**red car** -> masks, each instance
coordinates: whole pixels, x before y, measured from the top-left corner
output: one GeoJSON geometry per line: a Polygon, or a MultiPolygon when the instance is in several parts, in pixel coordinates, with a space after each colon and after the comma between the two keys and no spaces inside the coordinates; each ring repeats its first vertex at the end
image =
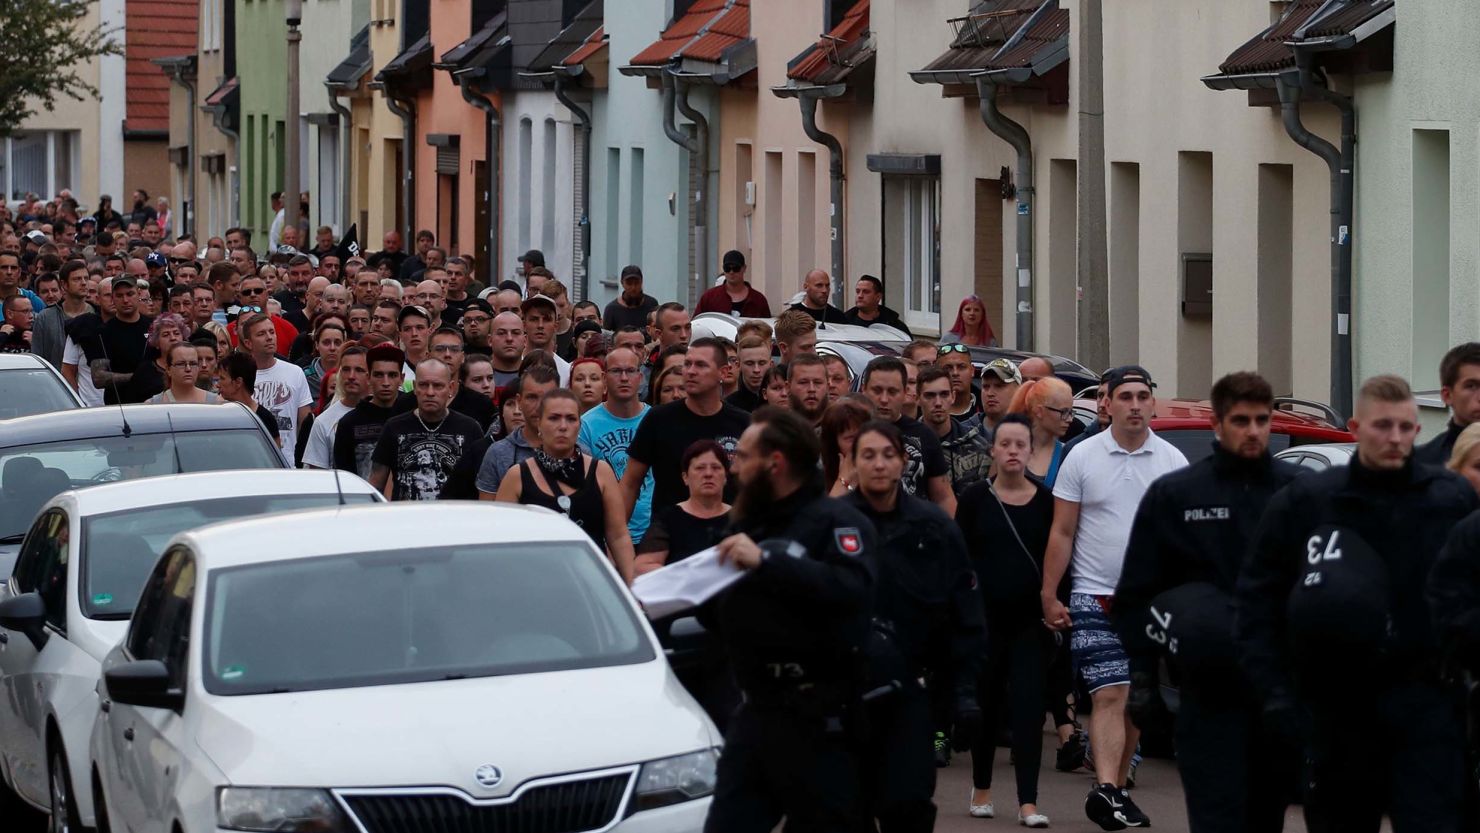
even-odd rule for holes
{"type": "MultiPolygon", "coordinates": [[[[1270,453],[1274,454],[1293,446],[1316,443],[1339,443],[1354,442],[1354,436],[1343,428],[1339,415],[1326,406],[1304,400],[1277,397],[1271,426],[1270,453]]],[[[1171,399],[1157,401],[1157,415],[1151,420],[1151,427],[1156,434],[1176,446],[1191,463],[1211,455],[1214,436],[1211,426],[1212,410],[1208,400],[1171,399]]],[[[1093,400],[1079,400],[1076,404],[1076,417],[1086,424],[1095,417],[1093,400]]]]}

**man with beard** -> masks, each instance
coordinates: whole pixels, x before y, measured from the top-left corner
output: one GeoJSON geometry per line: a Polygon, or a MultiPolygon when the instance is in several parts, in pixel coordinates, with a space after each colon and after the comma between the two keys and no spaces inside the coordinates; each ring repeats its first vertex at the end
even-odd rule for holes
{"type": "Polygon", "coordinates": [[[952,490],[959,496],[970,486],[986,477],[991,464],[991,442],[986,439],[983,427],[978,425],[968,429],[952,418],[950,411],[954,397],[952,383],[946,371],[939,367],[928,367],[919,371],[917,386],[921,416],[920,421],[936,435],[951,471],[952,490]]]}
{"type": "MultiPolygon", "coordinates": [[[[876,541],[872,525],[857,509],[825,496],[818,472],[819,442],[811,426],[794,413],[763,406],[743,433],[733,455],[732,472],[741,489],[733,511],[732,534],[718,545],[720,558],[746,574],[715,600],[712,619],[744,697],[728,728],[704,833],[770,833],[783,817],[798,830],[835,831],[863,829],[866,823],[854,735],[861,691],[859,657],[867,638],[876,541]]],[[[689,354],[708,352],[701,338],[689,354]]]]}
{"type": "Polygon", "coordinates": [[[862,391],[874,406],[878,418],[895,425],[902,435],[907,458],[903,473],[902,484],[906,493],[928,498],[954,518],[956,501],[951,485],[949,465],[941,451],[938,436],[919,421],[903,414],[909,372],[903,360],[892,356],[881,356],[870,361],[863,372],[862,391]]]}
{"type": "Polygon", "coordinates": [[[369,373],[366,348],[356,345],[345,348],[340,354],[338,366],[335,372],[335,385],[338,395],[334,402],[317,415],[313,423],[303,457],[304,466],[309,468],[328,469],[333,466],[333,444],[338,423],[359,404],[368,391],[369,373]]]}
{"type": "Polygon", "coordinates": [[[496,410],[490,398],[458,383],[465,357],[465,346],[461,334],[454,328],[443,326],[434,331],[430,337],[431,355],[449,366],[452,371],[456,392],[450,401],[449,407],[454,411],[474,419],[485,433],[496,416],[496,410]]]}
{"type": "Polygon", "coordinates": [[[725,403],[722,397],[721,379],[727,358],[722,342],[713,338],[701,338],[692,343],[684,356],[683,367],[684,399],[655,407],[643,418],[631,442],[627,467],[622,479],[630,519],[646,476],[651,470],[654,480],[652,507],[657,508],[670,506],[687,498],[688,491],[682,480],[681,460],[683,453],[693,442],[703,439],[716,441],[730,453],[750,421],[750,415],[725,403]]]}
{"type": "Polygon", "coordinates": [[[451,369],[439,359],[429,358],[417,365],[415,386],[417,405],[414,411],[393,417],[387,421],[372,455],[371,484],[384,492],[388,500],[436,500],[461,456],[483,433],[474,419],[448,409],[456,383],[451,369]]]}
{"type": "Polygon", "coordinates": [[[494,312],[492,307],[485,299],[471,299],[463,309],[459,323],[469,353],[476,353],[491,355],[492,351],[491,335],[494,312]]]}
{"type": "Polygon", "coordinates": [[[789,407],[813,426],[818,427],[829,402],[825,362],[815,354],[803,354],[794,358],[788,368],[788,395],[789,407]]]}
{"type": "Polygon", "coordinates": [[[371,469],[371,458],[386,422],[392,417],[410,410],[414,404],[414,398],[402,392],[404,353],[390,343],[371,348],[366,355],[369,368],[369,398],[361,401],[348,413],[340,418],[333,435],[333,466],[368,479],[371,469]]]}
{"type": "Polygon", "coordinates": [[[826,272],[814,269],[807,273],[803,282],[803,298],[799,303],[791,305],[788,309],[804,312],[817,322],[822,324],[831,323],[842,324],[847,323],[847,318],[843,311],[832,305],[829,300],[830,294],[830,279],[826,272]]]}
{"type": "Polygon", "coordinates": [[[656,310],[659,301],[643,292],[643,273],[638,265],[630,265],[623,268],[620,274],[621,294],[608,304],[603,315],[603,327],[615,333],[627,325],[641,328],[645,326],[648,314],[656,310]]]}

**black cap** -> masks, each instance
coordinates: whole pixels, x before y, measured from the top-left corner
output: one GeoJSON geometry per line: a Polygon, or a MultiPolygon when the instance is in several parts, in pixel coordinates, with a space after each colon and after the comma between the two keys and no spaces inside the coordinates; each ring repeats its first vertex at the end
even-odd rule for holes
{"type": "Polygon", "coordinates": [[[745,268],[746,262],[743,253],[737,250],[730,250],[723,255],[722,262],[722,269],[726,272],[732,272],[741,270],[745,268]]]}
{"type": "Polygon", "coordinates": [[[623,283],[630,278],[634,278],[640,281],[643,280],[643,274],[641,268],[635,264],[626,266],[621,270],[619,280],[623,283]]]}
{"type": "Polygon", "coordinates": [[[510,280],[503,280],[497,287],[497,291],[513,291],[522,295],[523,291],[521,287],[517,282],[510,280]]]}
{"type": "Polygon", "coordinates": [[[475,309],[485,313],[491,317],[495,315],[495,311],[491,304],[490,305],[486,299],[478,298],[470,301],[465,307],[465,311],[475,309]]]}
{"type": "Polygon", "coordinates": [[[521,256],[518,260],[532,266],[545,267],[545,258],[543,252],[537,249],[531,249],[521,256]]]}
{"type": "Polygon", "coordinates": [[[603,329],[598,322],[588,319],[577,323],[572,329],[572,341],[577,341],[584,332],[593,332],[600,333],[603,329]]]}
{"type": "Polygon", "coordinates": [[[1114,391],[1120,386],[1127,383],[1141,383],[1154,390],[1156,386],[1150,374],[1142,367],[1135,365],[1125,365],[1113,369],[1105,375],[1104,381],[1107,385],[1107,393],[1113,395],[1114,391]]]}

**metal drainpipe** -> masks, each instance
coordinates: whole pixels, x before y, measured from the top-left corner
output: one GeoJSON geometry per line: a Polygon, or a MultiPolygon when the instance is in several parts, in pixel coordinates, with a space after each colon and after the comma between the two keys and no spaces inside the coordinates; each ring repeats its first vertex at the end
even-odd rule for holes
{"type": "Polygon", "coordinates": [[[403,185],[402,206],[404,222],[403,241],[414,242],[415,217],[414,182],[415,164],[415,105],[409,101],[403,103],[386,88],[385,100],[389,110],[403,121],[403,163],[402,167],[403,185]]]}
{"type": "Polygon", "coordinates": [[[350,223],[352,206],[351,189],[352,168],[351,163],[351,152],[353,144],[352,111],[340,103],[335,88],[326,82],[326,87],[330,107],[339,117],[341,121],[340,135],[342,139],[340,143],[340,172],[341,192],[340,199],[341,235],[346,232],[350,223]]]}
{"type": "Polygon", "coordinates": [[[485,162],[489,167],[489,193],[487,198],[490,206],[489,251],[487,266],[488,287],[497,287],[501,259],[498,245],[500,230],[500,208],[498,142],[502,122],[500,110],[488,98],[474,90],[470,79],[455,77],[464,100],[489,114],[485,128],[485,162]]]}
{"type": "Polygon", "coordinates": [[[1335,93],[1313,82],[1308,61],[1297,51],[1298,70],[1279,75],[1277,82],[1284,128],[1291,139],[1326,162],[1330,171],[1331,318],[1330,331],[1331,366],[1329,395],[1332,407],[1343,417],[1350,417],[1353,412],[1352,389],[1351,294],[1352,266],[1351,226],[1354,213],[1355,111],[1349,98],[1335,93]],[[1342,115],[1342,144],[1340,149],[1307,129],[1301,121],[1300,102],[1304,93],[1337,106],[1342,115]]]}
{"type": "Polygon", "coordinates": [[[704,181],[707,177],[707,161],[705,151],[707,136],[707,123],[699,113],[688,106],[685,92],[683,104],[678,105],[677,82],[671,73],[665,70],[662,76],[663,129],[668,138],[695,156],[701,173],[691,219],[695,236],[693,257],[694,271],[690,282],[689,305],[691,309],[695,306],[707,283],[703,257],[707,244],[707,229],[705,223],[704,181]],[[695,123],[696,135],[691,137],[679,130],[675,122],[675,107],[680,107],[695,123]]]}
{"type": "Polygon", "coordinates": [[[1033,212],[1034,183],[1031,139],[1025,127],[1001,113],[996,100],[997,86],[985,77],[977,76],[977,83],[981,116],[986,126],[996,135],[1008,142],[1017,153],[1016,192],[1017,202],[1016,236],[1017,240],[1016,319],[1017,349],[1030,352],[1035,350],[1033,299],[1033,258],[1034,224],[1033,212]]]}
{"type": "Polygon", "coordinates": [[[580,281],[576,288],[576,297],[580,300],[589,300],[590,282],[590,240],[590,179],[592,122],[590,113],[571,99],[565,88],[566,78],[557,70],[554,76],[554,91],[557,100],[572,112],[577,120],[584,139],[582,151],[583,161],[582,171],[583,175],[582,199],[580,223],[580,233],[582,257],[580,281]]]}
{"type": "Polygon", "coordinates": [[[836,306],[845,309],[849,306],[843,301],[847,280],[844,270],[844,231],[842,214],[844,181],[844,164],[842,148],[838,138],[821,130],[817,124],[817,113],[819,102],[824,97],[830,98],[840,96],[844,89],[841,85],[830,87],[805,89],[798,95],[802,116],[802,126],[808,138],[828,148],[830,155],[829,175],[830,183],[831,270],[834,283],[833,300],[836,306]]]}
{"type": "Polygon", "coordinates": [[[196,109],[195,105],[196,85],[186,78],[182,72],[181,81],[186,90],[190,104],[187,114],[187,130],[189,138],[189,148],[187,152],[187,159],[189,166],[189,208],[184,217],[188,223],[186,231],[194,237],[200,236],[196,232],[196,216],[198,211],[197,198],[197,178],[198,162],[196,156],[197,149],[196,130],[196,109]]]}

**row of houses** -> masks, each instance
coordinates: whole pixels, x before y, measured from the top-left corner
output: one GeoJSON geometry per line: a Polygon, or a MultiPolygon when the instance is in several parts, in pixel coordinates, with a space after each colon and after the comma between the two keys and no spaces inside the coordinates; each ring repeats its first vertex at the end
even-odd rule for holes
{"type": "Polygon", "coordinates": [[[582,297],[610,298],[622,265],[641,263],[652,295],[689,300],[716,274],[721,251],[745,252],[753,282],[774,299],[792,295],[808,268],[883,277],[888,301],[918,333],[949,329],[963,296],[981,296],[1000,340],[1101,365],[1142,360],[1170,393],[1201,394],[1220,372],[1258,366],[1280,391],[1344,406],[1353,376],[1395,370],[1432,389],[1444,347],[1475,332],[1480,301],[1480,103],[1469,88],[1480,10],[1455,0],[1396,6],[1393,0],[611,0],[306,0],[298,114],[286,114],[284,0],[200,0],[196,50],[154,60],[169,77],[169,184],[198,235],[240,224],[265,234],[271,218],[267,195],[282,188],[286,118],[299,119],[301,170],[313,225],[356,226],[371,249],[385,231],[431,229],[446,247],[475,254],[483,279],[506,277],[519,253],[536,247],[582,297]]]}

